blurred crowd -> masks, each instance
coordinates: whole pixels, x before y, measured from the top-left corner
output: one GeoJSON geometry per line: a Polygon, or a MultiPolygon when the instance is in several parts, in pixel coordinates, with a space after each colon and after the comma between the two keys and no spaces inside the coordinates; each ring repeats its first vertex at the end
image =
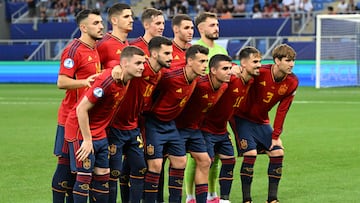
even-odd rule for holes
{"type": "MultiPolygon", "coordinates": [[[[312,0],[154,0],[149,4],[153,7],[163,11],[167,19],[171,19],[175,15],[179,13],[189,14],[191,16],[195,16],[198,12],[207,11],[217,13],[220,19],[243,18],[270,18],[287,17],[301,13],[311,15],[314,9],[312,0]]],[[[74,19],[74,16],[80,11],[88,6],[91,1],[91,6],[97,8],[106,13],[106,0],[26,0],[28,4],[29,12],[29,16],[32,17],[36,14],[37,5],[39,8],[39,14],[41,22],[46,22],[50,21],[55,22],[66,22],[74,19]]],[[[357,0],[340,0],[328,6],[326,12],[329,14],[336,14],[355,13],[359,8],[357,0]]]]}

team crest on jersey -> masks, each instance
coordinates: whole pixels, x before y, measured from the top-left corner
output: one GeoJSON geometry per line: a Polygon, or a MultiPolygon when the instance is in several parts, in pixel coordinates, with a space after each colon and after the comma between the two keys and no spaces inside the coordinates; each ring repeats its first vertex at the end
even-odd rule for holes
{"type": "Polygon", "coordinates": [[[92,57],[90,55],[88,58],[88,61],[91,61],[92,59],[92,57]]]}
{"type": "Polygon", "coordinates": [[[86,158],[83,162],[83,168],[87,170],[90,169],[91,165],[91,160],[88,158],[86,158]]]}
{"type": "Polygon", "coordinates": [[[263,81],[258,83],[262,84],[260,85],[266,86],[266,81],[263,81]]]}
{"type": "Polygon", "coordinates": [[[97,98],[101,98],[104,94],[104,92],[102,88],[98,87],[94,89],[93,92],[94,96],[97,98]]]}
{"type": "Polygon", "coordinates": [[[238,87],[237,89],[236,87],[233,91],[233,92],[238,93],[239,91],[238,87]]]}
{"type": "Polygon", "coordinates": [[[243,149],[247,149],[248,145],[247,140],[243,139],[240,141],[240,148],[243,149]]]}
{"type": "Polygon", "coordinates": [[[180,58],[177,54],[174,58],[174,60],[179,60],[180,58]]]}
{"type": "Polygon", "coordinates": [[[121,50],[119,49],[117,49],[116,54],[120,54],[119,55],[121,54],[121,50]]]}
{"type": "Polygon", "coordinates": [[[144,80],[148,81],[149,79],[150,81],[150,76],[146,76],[145,78],[144,76],[144,80]]]}
{"type": "Polygon", "coordinates": [[[150,156],[154,155],[154,145],[153,147],[150,143],[150,145],[148,145],[146,150],[148,155],[150,156]]]}
{"type": "Polygon", "coordinates": [[[68,58],[64,60],[63,64],[65,68],[69,69],[73,68],[74,64],[74,61],[70,58],[68,58]]]}
{"type": "Polygon", "coordinates": [[[283,95],[287,92],[288,86],[285,84],[283,84],[283,86],[282,84],[278,90],[278,94],[280,95],[283,95]]]}
{"type": "Polygon", "coordinates": [[[206,94],[201,97],[207,99],[208,98],[208,94],[206,94]]]}
{"type": "Polygon", "coordinates": [[[109,147],[110,156],[111,155],[115,155],[117,151],[117,148],[115,144],[111,144],[109,147]]]}

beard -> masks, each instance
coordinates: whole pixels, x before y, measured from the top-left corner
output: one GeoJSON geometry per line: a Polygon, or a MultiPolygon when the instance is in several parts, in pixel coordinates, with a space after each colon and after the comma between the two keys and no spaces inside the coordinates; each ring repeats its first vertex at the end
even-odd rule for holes
{"type": "Polygon", "coordinates": [[[205,37],[211,40],[217,40],[219,37],[219,35],[212,34],[214,35],[209,34],[205,34],[205,37]]]}
{"type": "Polygon", "coordinates": [[[91,38],[96,41],[101,39],[104,37],[102,36],[94,35],[90,35],[91,38]]]}
{"type": "Polygon", "coordinates": [[[172,63],[166,63],[162,61],[158,60],[157,61],[157,62],[161,67],[170,68],[170,64],[172,63]]]}

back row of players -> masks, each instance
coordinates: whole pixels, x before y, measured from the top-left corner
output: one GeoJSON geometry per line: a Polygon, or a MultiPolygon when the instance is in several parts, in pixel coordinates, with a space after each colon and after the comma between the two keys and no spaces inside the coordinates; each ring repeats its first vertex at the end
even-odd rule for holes
{"type": "Polygon", "coordinates": [[[242,186],[243,202],[252,202],[250,191],[255,160],[259,150],[267,153],[270,159],[268,168],[269,188],[267,202],[278,202],[278,187],[281,176],[284,152],[280,137],[285,118],[294,97],[298,82],[297,77],[292,73],[296,52],[286,44],[279,45],[273,49],[274,64],[261,65],[261,54],[255,47],[245,47],[239,52],[240,66],[234,64],[224,48],[214,42],[219,36],[219,25],[216,14],[205,12],[198,15],[195,19],[195,24],[202,38],[194,45],[190,44],[194,31],[194,24],[189,16],[182,14],[177,15],[172,19],[173,41],[161,36],[165,25],[164,17],[161,11],[151,8],[144,11],[141,18],[145,31],[144,35],[128,44],[127,37],[133,26],[133,14],[129,5],[118,3],[109,8],[108,19],[112,26],[112,32],[104,34],[103,22],[99,11],[88,9],[81,11],[76,18],[81,34],[80,38],[74,40],[63,50],[57,86],[67,91],[58,111],[58,125],[54,152],[58,159],[58,164],[52,182],[53,202],[95,202],[116,202],[119,178],[122,202],[143,202],[147,203],[164,202],[161,188],[164,156],[170,160],[168,178],[169,198],[167,202],[181,202],[185,167],[187,202],[229,202],[235,160],[233,143],[227,129],[228,120],[232,124],[238,152],[243,158],[240,174],[242,186]],[[273,127],[271,128],[268,113],[279,102],[273,127]],[[216,192],[216,182],[218,176],[220,187],[220,198],[216,192]],[[191,155],[186,157],[188,151],[191,155]]]}

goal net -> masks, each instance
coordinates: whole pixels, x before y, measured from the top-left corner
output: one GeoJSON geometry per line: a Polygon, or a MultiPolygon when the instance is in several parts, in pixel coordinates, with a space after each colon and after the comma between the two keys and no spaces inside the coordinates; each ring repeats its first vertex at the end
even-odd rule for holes
{"type": "Polygon", "coordinates": [[[316,40],[316,77],[315,82],[316,88],[328,87],[351,86],[358,86],[360,77],[359,73],[360,63],[360,15],[352,14],[354,15],[317,15],[316,40]]]}

